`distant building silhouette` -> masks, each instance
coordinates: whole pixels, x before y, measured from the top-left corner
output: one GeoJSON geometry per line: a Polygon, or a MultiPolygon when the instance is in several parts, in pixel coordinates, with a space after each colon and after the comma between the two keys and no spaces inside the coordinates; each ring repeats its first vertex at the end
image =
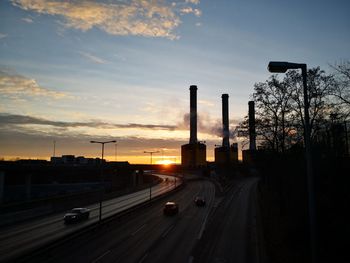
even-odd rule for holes
{"type": "Polygon", "coordinates": [[[92,165],[96,164],[101,163],[101,159],[99,158],[85,158],[84,156],[80,156],[76,157],[73,155],[63,155],[60,157],[51,157],[51,163],[54,164],[60,164],[71,165],[75,164],[84,165],[88,165],[88,164],[92,165]]]}

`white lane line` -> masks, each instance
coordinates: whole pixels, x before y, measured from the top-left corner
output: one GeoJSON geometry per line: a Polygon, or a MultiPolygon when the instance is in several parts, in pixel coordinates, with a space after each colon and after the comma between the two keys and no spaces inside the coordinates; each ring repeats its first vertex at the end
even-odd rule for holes
{"type": "Polygon", "coordinates": [[[198,236],[197,239],[200,240],[204,231],[206,224],[209,213],[209,212],[207,213],[202,225],[198,236]]]}
{"type": "Polygon", "coordinates": [[[174,225],[173,225],[167,229],[162,235],[161,237],[164,238],[174,227],[174,225]]]}
{"type": "Polygon", "coordinates": [[[133,236],[141,230],[147,225],[145,224],[143,225],[136,230],[136,231],[131,234],[131,236],[133,236]]]}
{"type": "Polygon", "coordinates": [[[140,263],[141,263],[147,258],[148,254],[147,252],[141,259],[139,262],[140,263]]]}
{"type": "Polygon", "coordinates": [[[92,263],[96,263],[97,262],[112,251],[109,250],[107,251],[103,254],[93,261],[92,262],[92,263]]]}

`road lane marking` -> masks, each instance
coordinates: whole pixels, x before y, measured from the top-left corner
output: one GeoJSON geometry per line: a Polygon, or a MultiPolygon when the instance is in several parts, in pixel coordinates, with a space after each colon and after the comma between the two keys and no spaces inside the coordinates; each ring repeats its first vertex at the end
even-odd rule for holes
{"type": "Polygon", "coordinates": [[[208,216],[210,211],[208,211],[202,225],[198,236],[197,239],[200,240],[204,231],[208,216]]]}
{"type": "Polygon", "coordinates": [[[131,234],[131,236],[133,236],[141,230],[147,225],[145,224],[143,225],[136,230],[136,231],[131,234]]]}
{"type": "Polygon", "coordinates": [[[173,229],[175,225],[173,225],[167,229],[162,235],[161,237],[163,238],[173,229]]]}
{"type": "Polygon", "coordinates": [[[148,254],[147,252],[140,260],[139,263],[141,263],[147,258],[148,254]]]}
{"type": "Polygon", "coordinates": [[[107,251],[103,254],[93,261],[92,262],[92,263],[96,263],[97,262],[112,251],[109,250],[107,251]]]}

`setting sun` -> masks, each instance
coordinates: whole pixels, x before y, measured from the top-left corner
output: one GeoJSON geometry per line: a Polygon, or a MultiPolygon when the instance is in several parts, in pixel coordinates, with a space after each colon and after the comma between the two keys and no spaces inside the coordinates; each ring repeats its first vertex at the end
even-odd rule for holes
{"type": "Polygon", "coordinates": [[[162,164],[168,166],[166,165],[174,164],[174,161],[170,160],[160,160],[155,163],[157,164],[162,164]]]}

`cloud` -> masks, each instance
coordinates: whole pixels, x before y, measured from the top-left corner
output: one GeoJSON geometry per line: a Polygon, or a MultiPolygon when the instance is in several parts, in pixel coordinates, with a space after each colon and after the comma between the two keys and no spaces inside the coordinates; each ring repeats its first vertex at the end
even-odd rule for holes
{"type": "Polygon", "coordinates": [[[0,71],[0,94],[12,98],[16,98],[16,99],[20,98],[24,96],[41,97],[47,97],[51,98],[58,99],[69,97],[68,94],[61,92],[53,91],[49,89],[39,86],[35,79],[31,79],[20,75],[14,74],[10,74],[4,71],[0,71]]]}
{"type": "Polygon", "coordinates": [[[195,9],[191,7],[185,7],[181,9],[180,8],[180,12],[184,14],[190,14],[192,13],[198,17],[201,16],[202,13],[201,12],[199,9],[195,9]]]}
{"type": "Polygon", "coordinates": [[[34,22],[31,18],[27,17],[26,18],[22,18],[21,20],[27,23],[33,23],[34,22]]]}
{"type": "MultiPolygon", "coordinates": [[[[64,23],[65,27],[78,29],[84,31],[91,29],[96,27],[112,35],[136,35],[148,37],[163,37],[171,39],[176,39],[177,37],[174,31],[181,23],[180,19],[177,14],[179,11],[175,5],[169,4],[162,0],[141,0],[121,1],[107,2],[83,1],[35,0],[12,0],[12,4],[27,11],[33,11],[42,14],[60,16],[64,18],[64,23]]],[[[186,0],[184,4],[198,4],[199,0],[186,0]]],[[[197,9],[192,9],[191,13],[199,16],[201,12],[197,9]]]]}
{"type": "Polygon", "coordinates": [[[7,36],[7,34],[4,34],[0,33],[0,39],[6,38],[7,36]]]}
{"type": "Polygon", "coordinates": [[[85,52],[79,52],[79,54],[80,54],[84,57],[95,63],[100,64],[106,64],[107,62],[107,61],[103,59],[89,53],[85,52]]]}
{"type": "MultiPolygon", "coordinates": [[[[222,137],[222,120],[220,119],[212,119],[208,113],[201,113],[203,114],[198,114],[197,120],[197,124],[198,132],[218,137],[222,137]]],[[[183,120],[177,124],[177,129],[188,130],[189,130],[190,126],[190,115],[191,114],[187,113],[183,115],[183,120]]],[[[230,124],[230,139],[235,138],[236,129],[235,129],[239,122],[239,120],[232,119],[231,118],[229,122],[230,124]]]]}
{"type": "Polygon", "coordinates": [[[142,129],[161,130],[165,130],[172,131],[176,129],[176,126],[170,125],[145,124],[132,123],[124,124],[120,124],[108,123],[100,121],[80,122],[68,122],[47,120],[47,119],[30,116],[2,113],[0,116],[0,123],[4,124],[13,125],[47,125],[62,128],[87,127],[107,129],[119,128],[132,129],[142,129]]]}
{"type": "MultiPolygon", "coordinates": [[[[44,125],[53,126],[59,128],[65,128],[86,127],[102,129],[138,129],[159,130],[174,131],[185,130],[189,130],[189,124],[190,122],[189,113],[184,114],[183,120],[175,125],[146,124],[134,123],[121,124],[102,122],[104,121],[94,120],[86,122],[74,122],[54,121],[42,118],[32,116],[11,114],[9,113],[0,113],[0,123],[8,125],[44,125]]],[[[198,120],[197,124],[199,132],[220,137],[222,133],[222,123],[220,119],[213,119],[207,114],[202,114],[198,116],[198,120]]],[[[233,125],[237,125],[238,121],[236,120],[230,120],[231,126],[231,132],[233,132],[233,125]]]]}
{"type": "Polygon", "coordinates": [[[200,0],[187,0],[184,2],[193,4],[198,5],[200,2],[200,0]]]}

